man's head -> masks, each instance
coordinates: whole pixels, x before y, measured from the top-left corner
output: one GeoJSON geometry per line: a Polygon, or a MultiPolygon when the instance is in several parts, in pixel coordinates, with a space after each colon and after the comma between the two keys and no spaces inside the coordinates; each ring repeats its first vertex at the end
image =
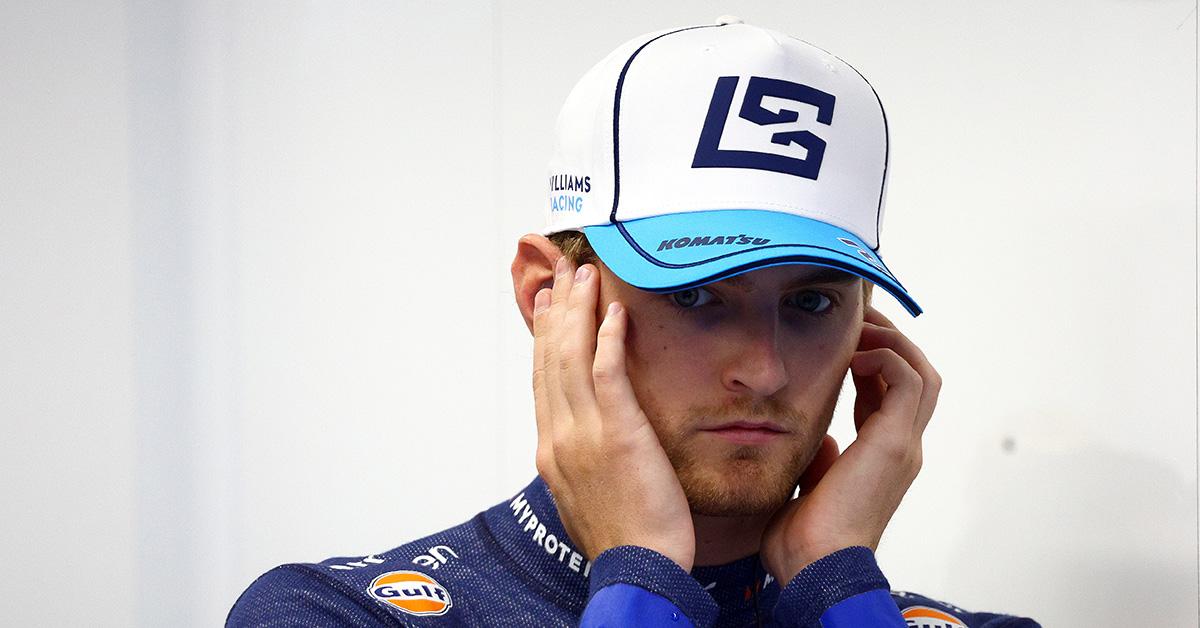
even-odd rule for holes
{"type": "Polygon", "coordinates": [[[600,315],[611,301],[619,301],[628,309],[627,369],[636,394],[674,466],[695,513],[721,515],[765,513],[782,504],[821,443],[858,340],[872,284],[881,286],[915,316],[922,311],[878,256],[888,158],[887,124],[879,98],[859,72],[834,55],[791,37],[725,17],[712,24],[646,34],[619,47],[584,75],[566,100],[558,118],[550,170],[547,227],[522,239],[512,269],[518,303],[530,327],[534,295],[553,280],[553,263],[564,254],[576,263],[595,263],[600,273],[600,315]]]}
{"type": "Polygon", "coordinates": [[[522,239],[513,266],[514,286],[523,315],[531,325],[533,296],[552,279],[553,264],[564,249],[574,262],[595,264],[600,273],[599,321],[609,302],[620,301],[628,311],[627,370],[636,395],[678,475],[692,510],[698,514],[723,516],[771,513],[788,499],[828,429],[838,395],[858,340],[869,291],[859,277],[821,266],[793,264],[760,269],[701,287],[661,295],[632,287],[613,274],[579,236],[557,234],[551,239],[531,234],[522,239]]]}

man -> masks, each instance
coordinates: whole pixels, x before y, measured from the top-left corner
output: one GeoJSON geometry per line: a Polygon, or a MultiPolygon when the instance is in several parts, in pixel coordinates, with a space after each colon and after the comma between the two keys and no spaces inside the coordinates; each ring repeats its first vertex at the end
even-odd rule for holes
{"type": "Polygon", "coordinates": [[[842,60],[791,37],[724,18],[712,25],[647,34],[620,47],[585,75],[562,107],[551,168],[549,226],[521,239],[511,268],[518,307],[534,336],[538,479],[516,495],[461,525],[376,556],[279,567],[255,581],[230,612],[229,625],[568,625],[1037,626],[1031,619],[968,611],[920,596],[890,591],[872,552],[921,465],[921,436],[936,405],[941,378],[920,350],[870,305],[871,285],[881,286],[915,316],[922,311],[877,255],[887,165],[887,131],[882,106],[867,81],[842,60]],[[841,453],[827,432],[846,371],[855,383],[856,440],[841,453]]]}

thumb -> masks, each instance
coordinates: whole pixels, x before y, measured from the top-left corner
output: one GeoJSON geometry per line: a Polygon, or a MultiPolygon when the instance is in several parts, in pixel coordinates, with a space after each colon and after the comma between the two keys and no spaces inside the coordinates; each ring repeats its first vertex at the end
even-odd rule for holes
{"type": "Polygon", "coordinates": [[[819,483],[828,470],[833,466],[839,456],[838,446],[833,436],[825,435],[814,457],[802,474],[798,483],[801,496],[806,495],[812,491],[819,483]]]}

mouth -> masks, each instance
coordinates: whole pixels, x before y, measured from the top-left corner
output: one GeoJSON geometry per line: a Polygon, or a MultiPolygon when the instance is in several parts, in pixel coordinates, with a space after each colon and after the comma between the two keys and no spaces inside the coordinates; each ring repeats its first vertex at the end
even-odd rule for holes
{"type": "Polygon", "coordinates": [[[712,428],[702,429],[701,432],[707,433],[730,442],[741,445],[764,445],[784,436],[789,432],[779,425],[770,422],[738,421],[719,425],[712,428]]]}

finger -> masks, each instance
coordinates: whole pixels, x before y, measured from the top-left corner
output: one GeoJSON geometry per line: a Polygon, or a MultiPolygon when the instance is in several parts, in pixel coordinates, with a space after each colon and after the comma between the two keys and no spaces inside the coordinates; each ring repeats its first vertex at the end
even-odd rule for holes
{"type": "Polygon", "coordinates": [[[861,430],[868,417],[879,409],[886,391],[886,385],[880,375],[858,376],[851,373],[856,392],[853,415],[856,432],[861,430]]]}
{"type": "Polygon", "coordinates": [[[539,423],[538,445],[535,459],[539,473],[551,484],[561,475],[557,461],[562,452],[556,450],[555,444],[561,434],[570,432],[572,420],[559,380],[558,348],[562,329],[561,320],[566,298],[570,290],[569,276],[572,271],[568,258],[561,256],[556,262],[553,283],[549,293],[549,305],[543,297],[543,309],[535,318],[535,338],[541,338],[537,352],[539,362],[534,371],[538,374],[537,389],[541,400],[535,404],[537,412],[542,417],[539,423]]]}
{"type": "Polygon", "coordinates": [[[589,428],[588,422],[597,418],[595,392],[592,373],[597,344],[596,305],[599,283],[595,265],[585,264],[579,267],[575,275],[563,318],[559,351],[560,381],[574,420],[572,429],[589,428]]]}
{"type": "Polygon", "coordinates": [[[552,437],[554,416],[552,411],[547,379],[546,356],[549,311],[552,289],[543,287],[535,295],[533,315],[534,339],[533,373],[532,374],[538,444],[536,463],[539,474],[545,477],[554,475],[556,470],[553,454],[552,437]]]}
{"type": "Polygon", "coordinates": [[[851,360],[851,370],[856,376],[865,377],[876,375],[881,377],[886,388],[878,410],[872,414],[860,429],[860,437],[878,433],[884,438],[891,440],[893,445],[905,445],[912,439],[923,385],[920,375],[900,356],[890,349],[882,348],[856,353],[851,360]]]}
{"type": "Polygon", "coordinates": [[[597,344],[592,372],[597,406],[606,423],[605,427],[613,429],[637,428],[642,412],[626,370],[625,340],[628,326],[627,312],[620,302],[612,302],[607,309],[605,317],[597,334],[597,344]]]}
{"type": "Polygon", "coordinates": [[[556,263],[550,306],[546,314],[545,368],[546,396],[548,400],[548,407],[554,418],[553,430],[570,430],[573,418],[570,414],[569,405],[564,394],[561,379],[561,347],[565,332],[563,323],[573,282],[574,268],[566,256],[561,256],[556,263]]]}
{"type": "Polygon", "coordinates": [[[896,325],[886,316],[872,305],[868,305],[864,311],[864,320],[871,323],[882,326],[897,329],[896,325]]]}
{"type": "Polygon", "coordinates": [[[533,365],[533,387],[538,434],[539,440],[548,435],[549,425],[552,421],[547,393],[546,368],[547,317],[552,291],[548,288],[542,288],[535,295],[533,315],[534,340],[533,365]]]}
{"type": "Polygon", "coordinates": [[[567,302],[572,288],[575,269],[568,258],[564,254],[556,261],[551,306],[551,311],[553,315],[551,322],[557,324],[561,319],[565,312],[560,306],[567,302]]]}
{"type": "Polygon", "coordinates": [[[865,350],[881,348],[891,348],[907,360],[919,372],[925,370],[932,373],[933,369],[928,359],[922,350],[902,332],[896,328],[864,321],[861,331],[859,346],[859,350],[865,350]]]}
{"type": "Polygon", "coordinates": [[[865,349],[888,348],[894,351],[907,361],[920,376],[923,382],[921,399],[917,413],[918,418],[917,427],[918,433],[922,433],[930,420],[936,405],[941,386],[941,378],[922,350],[905,335],[894,327],[888,327],[865,322],[860,339],[860,348],[865,349]]]}
{"type": "Polygon", "coordinates": [[[800,496],[809,494],[820,482],[827,472],[837,460],[839,454],[837,442],[832,436],[826,435],[820,444],[818,450],[811,461],[802,474],[798,484],[800,496]]]}

